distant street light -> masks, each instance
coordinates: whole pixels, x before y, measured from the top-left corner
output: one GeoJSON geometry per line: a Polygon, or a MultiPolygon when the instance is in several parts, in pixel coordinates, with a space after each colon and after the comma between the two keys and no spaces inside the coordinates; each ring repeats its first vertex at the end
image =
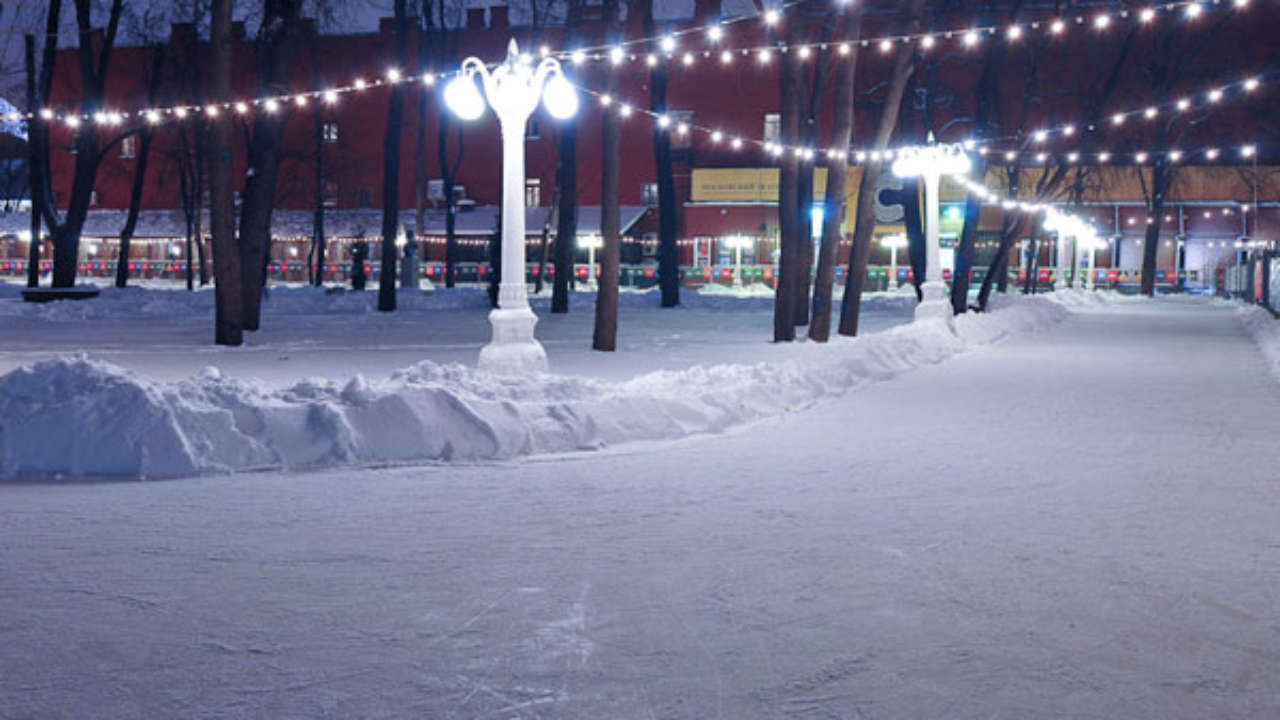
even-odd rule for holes
{"type": "Polygon", "coordinates": [[[597,277],[595,259],[595,251],[603,247],[603,240],[601,236],[595,235],[589,236],[579,236],[577,240],[578,247],[588,249],[588,273],[587,284],[594,286],[597,284],[597,277]]]}
{"type": "Polygon", "coordinates": [[[898,287],[897,276],[897,253],[899,249],[906,248],[908,243],[906,236],[900,234],[886,235],[880,239],[880,244],[890,249],[890,262],[889,282],[886,289],[895,289],[898,287]]]}
{"type": "Polygon", "coordinates": [[[926,270],[924,282],[921,288],[922,299],[915,311],[915,318],[936,317],[950,322],[954,314],[950,305],[946,300],[945,285],[942,275],[939,234],[940,212],[939,183],[942,175],[963,175],[969,171],[971,163],[961,144],[937,144],[930,133],[928,145],[903,148],[899,151],[892,167],[894,174],[901,178],[918,177],[924,180],[926,209],[923,217],[926,234],[926,270]]]}
{"type": "Polygon", "coordinates": [[[550,57],[542,58],[535,68],[530,57],[520,55],[516,41],[509,41],[507,59],[491,71],[477,58],[469,57],[462,62],[460,74],[444,89],[444,99],[450,110],[463,120],[475,120],[483,115],[486,104],[493,109],[500,122],[503,149],[502,224],[502,273],[497,308],[491,311],[492,339],[480,352],[479,368],[499,372],[546,371],[547,365],[546,352],[533,335],[537,319],[528,304],[525,270],[525,131],[528,118],[540,100],[553,117],[566,120],[576,114],[579,103],[576,91],[564,76],[558,61],[550,57]],[[478,76],[484,91],[483,97],[475,81],[478,76]]]}
{"type": "Polygon", "coordinates": [[[742,235],[735,235],[724,238],[725,245],[735,251],[735,268],[733,282],[733,287],[740,287],[743,285],[742,278],[742,251],[751,241],[750,237],[742,235]]]}

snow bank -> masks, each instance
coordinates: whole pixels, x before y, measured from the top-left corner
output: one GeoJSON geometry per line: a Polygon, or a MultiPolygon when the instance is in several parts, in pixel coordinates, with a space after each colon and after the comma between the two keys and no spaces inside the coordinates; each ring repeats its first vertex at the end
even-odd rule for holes
{"type": "Polygon", "coordinates": [[[1238,308],[1238,312],[1242,323],[1261,350],[1273,375],[1280,381],[1280,322],[1266,310],[1256,305],[1245,305],[1238,308]]]}
{"type": "Polygon", "coordinates": [[[623,382],[550,375],[499,377],[460,365],[422,362],[376,381],[358,377],[345,384],[314,378],[281,390],[225,376],[211,368],[180,382],[156,382],[108,363],[76,355],[43,362],[0,376],[0,475],[170,477],[264,468],[291,468],[383,462],[488,460],[532,454],[597,449],[633,441],[670,439],[721,430],[753,420],[803,408],[823,398],[943,360],[971,347],[1053,324],[1068,312],[1058,303],[1040,297],[1001,297],[992,313],[958,317],[954,333],[938,320],[912,323],[882,333],[806,347],[803,359],[771,363],[710,365],[648,374],[623,382]]]}

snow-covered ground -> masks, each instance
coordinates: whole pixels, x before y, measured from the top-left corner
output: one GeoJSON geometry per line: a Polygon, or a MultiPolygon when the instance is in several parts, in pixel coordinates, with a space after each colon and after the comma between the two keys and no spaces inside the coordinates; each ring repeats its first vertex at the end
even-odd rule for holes
{"type": "MultiPolygon", "coordinates": [[[[1233,306],[1223,303],[1092,299],[1078,296],[1057,301],[1074,309],[1061,322],[1034,333],[1016,332],[818,403],[687,439],[490,462],[207,476],[148,483],[7,483],[0,490],[0,717],[863,718],[1273,718],[1280,712],[1280,443],[1280,387],[1233,306]]],[[[768,354],[833,355],[853,349],[742,343],[737,360],[791,362],[768,354]]],[[[864,339],[919,332],[905,328],[864,339]]],[[[719,325],[743,321],[730,311],[719,325]]]]}
{"type": "MultiPolygon", "coordinates": [[[[359,375],[348,381],[312,376],[281,388],[232,376],[211,366],[180,382],[154,380],[111,363],[79,356],[50,359],[0,375],[0,476],[133,477],[162,478],[225,471],[433,460],[468,461],[611,447],[630,442],[680,439],[693,434],[722,431],[760,418],[792,411],[1021,331],[1034,330],[1057,321],[1066,312],[1050,299],[1002,299],[994,312],[957,318],[953,332],[941,323],[916,323],[863,337],[740,353],[729,362],[705,351],[688,367],[639,374],[635,355],[594,355],[588,364],[627,374],[624,380],[545,374],[497,376],[460,364],[427,359],[378,379],[359,375]]],[[[47,326],[64,314],[105,327],[127,307],[139,307],[144,315],[191,316],[194,304],[209,294],[113,292],[101,302],[62,303],[34,313],[47,326]]],[[[758,317],[758,297],[691,297],[693,308],[702,307],[703,343],[726,338],[724,317],[758,317]]],[[[297,315],[320,308],[350,316],[353,304],[364,310],[365,296],[327,296],[311,289],[282,292],[273,302],[275,312],[297,315]]],[[[460,313],[479,292],[405,295],[405,307],[476,320],[476,313],[460,313]]],[[[908,295],[868,297],[871,307],[901,312],[915,303],[908,295]]],[[[677,314],[654,309],[651,297],[627,296],[634,309],[651,318],[677,314]]],[[[379,320],[403,327],[404,320],[383,315],[379,320]]],[[[294,366],[311,369],[305,353],[294,366]]],[[[581,308],[572,321],[584,327],[583,313],[581,308]]],[[[291,316],[273,318],[286,325],[291,316]]]]}
{"type": "MultiPolygon", "coordinates": [[[[259,379],[277,387],[311,376],[347,381],[359,373],[375,379],[424,360],[474,365],[480,347],[489,340],[488,296],[478,287],[402,293],[396,313],[376,312],[376,291],[327,295],[313,288],[278,287],[264,305],[263,330],[246,335],[246,347],[231,349],[213,346],[213,291],[184,292],[167,282],[151,288],[103,289],[103,295],[91,301],[39,305],[19,302],[20,286],[0,284],[0,373],[43,359],[81,351],[155,379],[181,380],[210,365],[233,377],[259,379]]],[[[794,350],[770,345],[773,302],[769,296],[683,293],[681,307],[656,313],[657,293],[622,293],[617,354],[607,363],[590,350],[594,293],[572,293],[570,314],[551,315],[547,296],[532,301],[540,320],[536,332],[548,351],[553,373],[623,380],[646,371],[684,368],[697,363],[735,362],[786,356],[794,350]]],[[[909,320],[915,299],[909,295],[872,294],[865,299],[864,328],[874,332],[909,320]]]]}

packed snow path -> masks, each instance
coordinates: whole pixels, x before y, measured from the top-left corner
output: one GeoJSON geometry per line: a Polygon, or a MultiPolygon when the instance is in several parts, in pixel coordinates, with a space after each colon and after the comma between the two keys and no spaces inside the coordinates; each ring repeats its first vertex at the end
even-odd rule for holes
{"type": "Polygon", "coordinates": [[[0,717],[256,717],[476,718],[1275,718],[1280,710],[1280,389],[1231,309],[1206,304],[1134,303],[1071,317],[1053,329],[1004,342],[736,432],[667,445],[484,465],[208,477],[169,482],[0,486],[0,717]]]}

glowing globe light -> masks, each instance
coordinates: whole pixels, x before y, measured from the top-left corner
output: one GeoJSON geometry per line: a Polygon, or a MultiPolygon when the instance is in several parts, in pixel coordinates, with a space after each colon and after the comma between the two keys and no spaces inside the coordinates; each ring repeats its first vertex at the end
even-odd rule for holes
{"type": "Polygon", "coordinates": [[[547,110],[553,117],[563,120],[569,119],[577,113],[579,106],[579,100],[575,87],[561,74],[557,73],[548,82],[543,93],[543,103],[547,110]]]}
{"type": "Polygon", "coordinates": [[[460,75],[446,85],[444,92],[444,100],[449,109],[462,120],[471,121],[478,119],[482,116],[485,110],[485,103],[473,79],[466,75],[460,75]]]}

